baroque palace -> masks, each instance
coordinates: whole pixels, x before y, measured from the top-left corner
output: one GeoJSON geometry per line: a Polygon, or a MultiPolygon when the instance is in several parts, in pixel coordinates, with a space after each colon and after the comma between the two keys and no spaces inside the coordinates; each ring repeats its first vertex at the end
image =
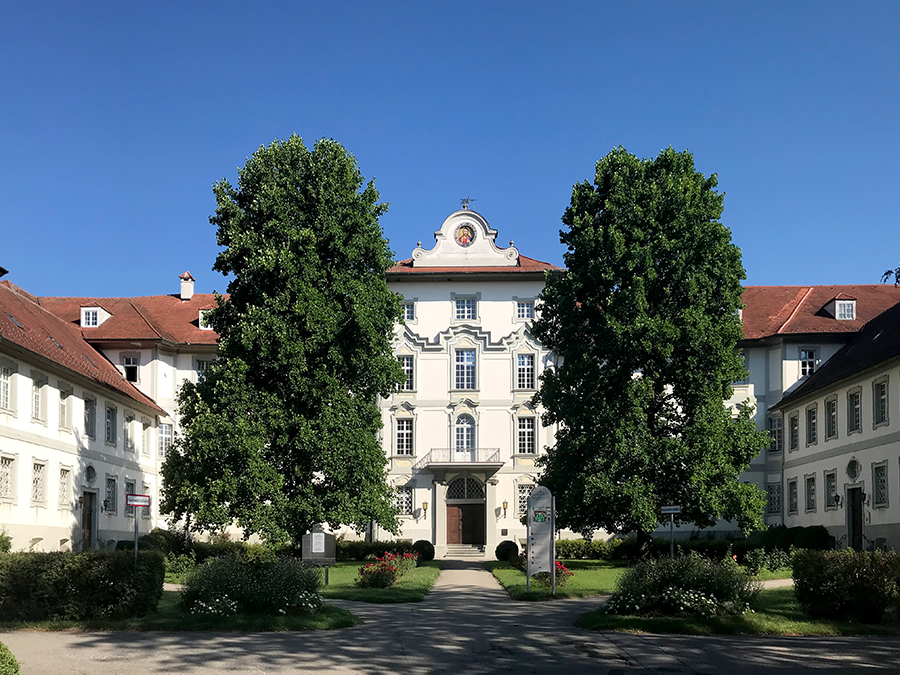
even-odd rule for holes
{"type": "MultiPolygon", "coordinates": [[[[0,526],[12,536],[14,550],[81,550],[131,538],[136,518],[141,532],[166,524],[158,511],[159,469],[178,430],[175,396],[183,380],[196,380],[216,355],[216,334],[203,323],[203,312],[216,304],[213,295],[194,293],[194,278],[181,274],[179,293],[131,298],[36,297],[7,280],[0,281],[0,526]],[[138,512],[125,505],[125,493],[150,493],[151,507],[138,512]]],[[[404,539],[428,539],[438,554],[488,553],[504,538],[524,542],[525,528],[519,521],[539,474],[534,461],[554,442],[554,428],[542,425],[542,410],[531,405],[543,369],[554,367],[554,357],[530,335],[546,274],[563,270],[496,244],[498,234],[478,212],[464,208],[450,215],[435,233],[430,249],[419,243],[410,257],[387,270],[387,282],[404,300],[404,321],[394,330],[394,350],[407,376],[400,390],[381,402],[387,477],[396,490],[404,539]]],[[[772,433],[772,446],[753,461],[744,477],[768,493],[767,523],[827,526],[839,547],[900,546],[900,316],[900,288],[886,285],[745,287],[741,349],[750,373],[725,405],[755,405],[757,424],[772,433]]],[[[724,521],[708,531],[719,536],[735,531],[724,521]]],[[[366,535],[376,539],[390,536],[376,527],[366,535]]]]}

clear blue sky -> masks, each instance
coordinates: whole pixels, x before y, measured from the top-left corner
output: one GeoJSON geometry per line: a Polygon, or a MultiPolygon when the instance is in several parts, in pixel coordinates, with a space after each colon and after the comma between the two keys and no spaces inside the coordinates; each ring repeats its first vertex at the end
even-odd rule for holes
{"type": "Polygon", "coordinates": [[[397,258],[408,257],[418,238],[430,245],[432,233],[468,193],[505,243],[512,237],[522,254],[560,264],[558,229],[574,183],[592,177],[595,161],[619,144],[641,157],[654,156],[666,146],[692,151],[699,171],[717,174],[726,196],[723,220],[742,249],[749,284],[873,283],[900,260],[897,214],[900,210],[900,2],[773,2],[731,3],[556,2],[461,3],[211,3],[4,3],[0,16],[0,263],[23,288],[39,295],[139,295],[177,292],[179,274],[188,268],[198,280],[198,291],[225,290],[225,280],[210,269],[216,254],[211,184],[224,176],[235,182],[238,168],[261,145],[297,132],[308,143],[330,136],[348,147],[391,207],[381,222],[397,258]]]}

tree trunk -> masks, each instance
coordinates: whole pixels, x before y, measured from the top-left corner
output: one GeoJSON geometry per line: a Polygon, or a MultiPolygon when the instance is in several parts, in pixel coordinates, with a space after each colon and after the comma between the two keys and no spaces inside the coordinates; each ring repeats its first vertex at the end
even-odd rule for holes
{"type": "Polygon", "coordinates": [[[652,531],[637,530],[637,560],[645,560],[651,558],[652,548],[652,531]]]}

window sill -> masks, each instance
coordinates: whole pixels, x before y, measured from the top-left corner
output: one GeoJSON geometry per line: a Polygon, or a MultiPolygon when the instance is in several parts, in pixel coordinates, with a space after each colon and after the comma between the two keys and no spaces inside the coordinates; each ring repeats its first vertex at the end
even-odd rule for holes
{"type": "Polygon", "coordinates": [[[463,389],[453,388],[455,389],[450,389],[450,393],[479,393],[480,390],[477,388],[463,389]]]}
{"type": "Polygon", "coordinates": [[[859,429],[855,429],[853,430],[848,430],[847,434],[848,436],[856,434],[861,434],[863,430],[859,429]]]}
{"type": "Polygon", "coordinates": [[[890,424],[889,420],[886,420],[886,421],[878,423],[873,424],[873,430],[876,430],[883,427],[888,427],[890,424]]]}
{"type": "Polygon", "coordinates": [[[31,502],[31,507],[36,508],[45,508],[47,507],[46,502],[31,502]]]}
{"type": "Polygon", "coordinates": [[[42,419],[32,417],[30,421],[34,424],[36,424],[47,427],[47,421],[42,419]]]}
{"type": "Polygon", "coordinates": [[[401,459],[408,460],[416,460],[416,455],[394,454],[390,456],[390,459],[395,460],[401,459]]]}
{"type": "Polygon", "coordinates": [[[883,503],[885,504],[875,504],[871,507],[874,509],[880,510],[884,510],[889,508],[889,504],[887,503],[883,503]]]}

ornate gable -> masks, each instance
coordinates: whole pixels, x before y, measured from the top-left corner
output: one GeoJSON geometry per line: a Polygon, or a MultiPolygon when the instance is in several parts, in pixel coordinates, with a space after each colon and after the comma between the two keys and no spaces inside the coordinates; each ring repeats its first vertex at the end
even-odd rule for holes
{"type": "Polygon", "coordinates": [[[435,232],[435,246],[429,250],[422,248],[421,244],[412,252],[412,267],[417,268],[440,267],[516,267],[519,263],[519,251],[510,244],[510,248],[499,249],[495,242],[497,231],[491,228],[484,217],[472,210],[464,208],[453,213],[445,220],[440,229],[435,232]]]}

